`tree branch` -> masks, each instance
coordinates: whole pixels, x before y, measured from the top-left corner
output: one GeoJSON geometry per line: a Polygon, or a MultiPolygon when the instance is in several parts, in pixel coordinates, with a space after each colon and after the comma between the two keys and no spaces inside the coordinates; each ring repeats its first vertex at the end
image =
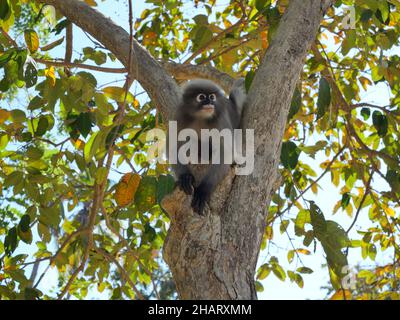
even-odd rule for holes
{"type": "MultiPolygon", "coordinates": [[[[121,62],[127,68],[129,63],[130,44],[129,33],[99,12],[82,1],[74,0],[37,0],[48,5],[53,5],[56,9],[73,23],[87,32],[112,52],[121,62]]],[[[177,84],[167,72],[149,53],[136,39],[133,39],[132,61],[130,73],[142,86],[147,92],[156,105],[158,105],[165,119],[171,119],[175,109],[179,102],[179,88],[177,84]]]]}
{"type": "Polygon", "coordinates": [[[178,80],[189,80],[195,78],[202,78],[206,79],[211,80],[217,83],[228,93],[236,80],[226,73],[222,72],[217,69],[210,66],[202,65],[181,64],[173,62],[167,62],[163,61],[165,62],[161,62],[162,66],[172,75],[178,80]]]}

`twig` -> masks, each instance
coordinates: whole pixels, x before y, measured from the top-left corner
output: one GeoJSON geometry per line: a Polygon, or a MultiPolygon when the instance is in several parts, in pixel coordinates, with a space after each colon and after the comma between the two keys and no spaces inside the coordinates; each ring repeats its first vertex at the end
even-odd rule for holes
{"type": "Polygon", "coordinates": [[[135,285],[124,268],[123,268],[115,257],[111,255],[107,252],[97,247],[94,247],[94,250],[104,257],[104,258],[110,262],[114,263],[118,268],[121,274],[129,284],[136,294],[140,300],[145,300],[145,299],[138,289],[137,289],[135,285]]]}
{"type": "Polygon", "coordinates": [[[153,291],[155,292],[157,299],[161,300],[160,299],[160,298],[155,282],[154,282],[152,273],[145,267],[138,257],[131,248],[129,244],[125,238],[113,227],[109,219],[109,217],[104,207],[102,205],[101,209],[106,222],[107,227],[110,229],[112,233],[118,237],[118,238],[124,245],[132,256],[138,263],[143,269],[150,278],[152,282],[153,287],[153,291]]]}
{"type": "Polygon", "coordinates": [[[64,67],[78,68],[91,70],[100,72],[111,73],[124,73],[128,71],[124,68],[114,68],[102,67],[84,64],[78,63],[68,62],[63,60],[59,61],[53,60],[48,60],[39,58],[35,58],[35,61],[39,63],[47,65],[47,66],[64,67]]]}
{"type": "Polygon", "coordinates": [[[1,27],[0,26],[0,31],[7,40],[9,43],[11,45],[16,48],[18,48],[19,47],[15,40],[1,27]]]}
{"type": "Polygon", "coordinates": [[[190,62],[194,59],[200,54],[204,52],[209,46],[231,32],[242,24],[243,24],[247,17],[245,12],[243,12],[242,16],[236,23],[232,25],[228,28],[224,30],[219,33],[191,55],[187,60],[182,63],[185,65],[190,64],[190,62]]]}
{"type": "Polygon", "coordinates": [[[358,218],[363,205],[370,191],[370,188],[374,172],[371,172],[369,179],[366,185],[366,189],[359,205],[354,219],[352,223],[349,227],[346,232],[348,234],[354,226],[358,218]]]}
{"type": "MultiPolygon", "coordinates": [[[[73,24],[71,23],[69,23],[66,28],[66,43],[65,62],[67,63],[71,63],[72,56],[73,52],[73,24]]],[[[66,66],[64,69],[67,75],[71,75],[71,73],[68,67],[66,66]]]]}

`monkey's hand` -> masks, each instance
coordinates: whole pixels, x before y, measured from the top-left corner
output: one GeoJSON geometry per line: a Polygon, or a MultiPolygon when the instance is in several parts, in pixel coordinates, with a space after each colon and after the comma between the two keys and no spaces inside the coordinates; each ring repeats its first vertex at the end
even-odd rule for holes
{"type": "Polygon", "coordinates": [[[187,195],[191,195],[193,194],[194,184],[195,180],[193,175],[189,173],[185,173],[185,174],[180,175],[178,181],[177,180],[177,184],[187,195]]]}
{"type": "Polygon", "coordinates": [[[204,210],[206,202],[207,201],[209,200],[211,193],[211,188],[202,182],[196,189],[195,187],[194,196],[193,194],[192,204],[191,204],[194,211],[198,213],[200,215],[204,215],[204,210]]]}

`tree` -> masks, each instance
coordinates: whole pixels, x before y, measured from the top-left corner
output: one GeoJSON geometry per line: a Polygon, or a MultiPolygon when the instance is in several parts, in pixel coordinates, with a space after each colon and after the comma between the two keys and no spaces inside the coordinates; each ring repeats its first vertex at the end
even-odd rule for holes
{"type": "MultiPolygon", "coordinates": [[[[26,106],[0,109],[0,182],[3,190],[2,219],[0,234],[4,234],[0,251],[0,297],[36,299],[43,294],[37,288],[43,276],[36,279],[38,264],[46,262],[60,273],[58,299],[70,294],[83,299],[96,281],[100,292],[108,288],[113,299],[158,296],[157,274],[161,273],[160,249],[171,271],[180,299],[257,299],[256,290],[262,290],[261,282],[271,271],[278,277],[303,285],[302,275],[313,271],[305,266],[285,272],[275,256],[256,270],[259,253],[273,238],[273,224],[279,222],[281,231],[288,233],[288,226],[293,224],[295,236],[303,240],[304,247],[319,243],[326,256],[332,285],[336,291],[344,290],[342,282],[350,248],[361,248],[364,257],[375,258],[378,242],[381,250],[393,249],[394,262],[398,260],[398,216],[393,208],[399,207],[400,185],[398,129],[399,115],[399,57],[388,50],[399,44],[399,1],[265,0],[244,1],[233,0],[219,11],[215,0],[197,1],[147,1],[153,5],[141,13],[140,19],[133,21],[133,5],[128,1],[129,33],[97,11],[95,0],[42,0],[34,1],[0,0],[1,35],[0,62],[4,75],[0,88],[9,104],[25,99],[26,106]],[[241,126],[255,131],[255,166],[253,174],[246,176],[229,175],[215,192],[205,217],[198,216],[190,209],[190,197],[175,189],[167,166],[150,164],[145,157],[153,143],[144,139],[150,128],[165,128],[179,101],[179,82],[198,77],[211,79],[229,91],[235,79],[245,75],[248,97],[241,126]],[[346,231],[336,222],[328,219],[316,202],[305,199],[308,190],[318,194],[319,182],[327,173],[331,173],[333,185],[342,187],[335,212],[342,208],[351,216],[355,207],[354,222],[346,231]],[[390,104],[382,106],[361,101],[360,92],[385,83],[392,92],[390,104]],[[362,239],[350,240],[348,235],[364,208],[368,208],[371,225],[360,231],[362,239]],[[74,26],[79,27],[93,43],[74,60],[74,26]],[[123,86],[99,86],[96,76],[100,72],[127,75],[123,86]],[[321,151],[325,152],[321,177],[299,156],[313,157],[321,151]],[[36,255],[16,254],[22,242],[31,244],[37,229],[36,255]],[[130,89],[136,80],[151,100],[142,104],[130,89]],[[200,7],[210,16],[199,14],[189,19],[184,13],[184,5],[200,7]],[[60,61],[49,54],[65,41],[65,56],[60,61]],[[340,48],[340,53],[323,43],[328,34],[340,48]],[[389,191],[374,184],[377,175],[390,186],[389,191]],[[100,66],[108,60],[121,62],[122,68],[100,66]],[[307,136],[317,135],[322,139],[307,146],[307,136]],[[29,280],[23,269],[35,265],[29,280]],[[15,38],[22,28],[24,33],[24,44],[15,38]],[[51,238],[59,244],[55,252],[50,250],[51,238]],[[119,183],[113,181],[114,169],[120,175],[119,183]],[[55,22],[53,29],[47,26],[45,19],[55,22]],[[121,173],[117,168],[123,163],[128,169],[121,173]],[[76,215],[67,214],[80,207],[76,215]]],[[[310,250],[294,247],[288,253],[289,262],[310,250]]]]}

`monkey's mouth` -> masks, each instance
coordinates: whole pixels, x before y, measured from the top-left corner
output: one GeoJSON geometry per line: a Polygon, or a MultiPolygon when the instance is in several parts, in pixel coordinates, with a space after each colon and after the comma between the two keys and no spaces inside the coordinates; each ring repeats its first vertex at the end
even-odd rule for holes
{"type": "Polygon", "coordinates": [[[214,112],[215,107],[213,106],[215,105],[209,104],[205,105],[203,105],[202,110],[202,111],[209,112],[214,112]]]}

